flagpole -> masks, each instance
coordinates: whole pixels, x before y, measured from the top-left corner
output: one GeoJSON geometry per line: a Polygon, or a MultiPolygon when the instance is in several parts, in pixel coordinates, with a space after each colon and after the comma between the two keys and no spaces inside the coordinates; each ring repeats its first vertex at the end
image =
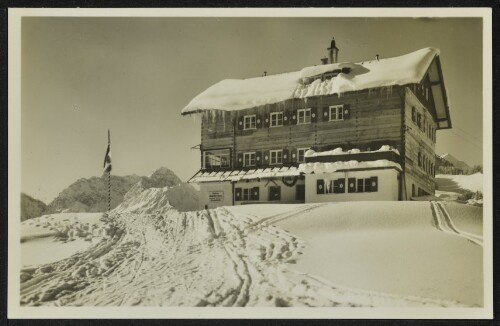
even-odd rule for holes
{"type": "MultiPolygon", "coordinates": [[[[111,174],[111,170],[109,170],[108,173],[108,215],[109,217],[111,202],[111,180],[110,176],[111,174]]],[[[110,149],[110,131],[108,128],[108,146],[110,149]]]]}

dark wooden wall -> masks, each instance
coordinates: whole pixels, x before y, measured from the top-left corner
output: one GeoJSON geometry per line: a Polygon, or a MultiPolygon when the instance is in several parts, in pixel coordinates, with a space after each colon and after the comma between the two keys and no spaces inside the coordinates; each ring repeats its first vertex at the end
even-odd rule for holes
{"type": "Polygon", "coordinates": [[[435,166],[435,140],[427,135],[427,125],[425,129],[419,127],[412,119],[412,108],[414,107],[434,130],[437,126],[432,113],[426,108],[426,104],[421,102],[419,97],[413,91],[413,87],[406,88],[405,107],[405,122],[406,126],[405,141],[406,148],[405,155],[405,172],[407,184],[408,196],[411,197],[411,184],[415,184],[418,193],[418,187],[430,194],[434,194],[435,189],[434,174],[428,166],[435,166]],[[424,168],[423,164],[418,165],[418,155],[419,151],[421,156],[421,160],[427,159],[427,163],[424,168]]]}
{"type": "MultiPolygon", "coordinates": [[[[363,151],[379,149],[382,145],[391,145],[401,150],[401,115],[402,99],[399,93],[401,88],[396,86],[356,92],[352,92],[339,96],[322,96],[305,99],[296,99],[261,107],[233,112],[204,113],[202,120],[202,150],[221,148],[233,148],[233,162],[237,162],[238,153],[257,151],[262,153],[263,158],[269,150],[284,149],[288,152],[289,158],[284,160],[286,164],[294,164],[295,160],[291,154],[296,152],[296,148],[311,147],[317,151],[326,150],[341,147],[345,150],[354,148],[358,148],[363,151]],[[328,121],[328,117],[324,115],[330,105],[338,105],[342,103],[349,112],[342,121],[328,121]],[[254,130],[241,130],[238,125],[244,115],[257,114],[258,128],[254,130]],[[311,124],[296,124],[297,118],[297,109],[311,108],[314,115],[311,124]],[[267,120],[270,112],[284,112],[285,119],[283,127],[269,127],[267,120]]],[[[260,165],[266,166],[266,162],[260,165]]]]}

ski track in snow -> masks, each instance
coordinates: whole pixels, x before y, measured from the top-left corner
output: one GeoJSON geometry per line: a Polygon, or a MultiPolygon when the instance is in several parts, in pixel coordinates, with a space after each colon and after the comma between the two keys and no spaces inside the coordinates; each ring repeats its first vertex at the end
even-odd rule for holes
{"type": "MultiPolygon", "coordinates": [[[[103,220],[105,233],[98,242],[85,251],[58,262],[22,269],[21,274],[21,304],[25,306],[49,305],[54,306],[132,306],[136,305],[149,306],[338,306],[348,307],[371,306],[461,306],[456,302],[417,297],[408,297],[351,289],[334,285],[323,279],[294,270],[293,265],[307,245],[306,241],[271,224],[284,219],[313,210],[326,204],[305,204],[291,210],[264,218],[243,214],[236,214],[225,208],[192,212],[179,212],[173,209],[134,205],[132,209],[115,209],[108,218],[103,220]]],[[[456,230],[448,216],[438,214],[437,225],[444,231],[449,229],[456,230]]]]}
{"type": "Polygon", "coordinates": [[[457,228],[454,224],[448,212],[442,203],[440,202],[431,201],[431,208],[433,213],[434,221],[436,228],[441,231],[449,234],[461,237],[479,246],[483,246],[483,238],[482,236],[463,231],[457,228]]]}

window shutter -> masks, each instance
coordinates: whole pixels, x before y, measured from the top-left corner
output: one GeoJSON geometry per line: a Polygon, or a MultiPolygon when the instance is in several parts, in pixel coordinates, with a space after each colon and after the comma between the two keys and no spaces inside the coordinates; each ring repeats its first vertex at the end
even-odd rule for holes
{"type": "Polygon", "coordinates": [[[342,179],[338,179],[338,193],[343,193],[347,192],[345,190],[345,178],[340,178],[342,179]]]}
{"type": "Polygon", "coordinates": [[[296,125],[298,121],[298,116],[297,109],[293,109],[295,110],[292,110],[291,115],[291,123],[292,125],[296,125]]]}
{"type": "Polygon", "coordinates": [[[329,108],[328,106],[324,106],[322,109],[322,121],[326,122],[329,121],[330,114],[329,113],[329,108]]]}
{"type": "Polygon", "coordinates": [[[317,194],[323,194],[325,193],[325,189],[324,180],[322,179],[318,179],[317,182],[317,194]]]}
{"type": "Polygon", "coordinates": [[[364,191],[367,192],[371,192],[371,178],[367,178],[365,179],[364,180],[365,187],[364,191]]]}
{"type": "Polygon", "coordinates": [[[262,162],[263,162],[262,164],[266,166],[270,164],[270,151],[263,151],[263,155],[262,162]]]}
{"type": "Polygon", "coordinates": [[[263,152],[257,151],[255,154],[255,165],[257,166],[261,166],[263,164],[262,153],[263,152]]]}
{"type": "Polygon", "coordinates": [[[284,112],[283,110],[283,125],[289,125],[290,123],[291,116],[290,113],[285,110],[284,112]]]}
{"type": "Polygon", "coordinates": [[[346,120],[350,118],[350,114],[351,108],[350,104],[344,104],[343,109],[343,119],[346,120]]]}
{"type": "Polygon", "coordinates": [[[235,167],[243,167],[243,153],[239,153],[238,152],[236,161],[235,163],[235,167]]]}
{"type": "Polygon", "coordinates": [[[265,128],[269,128],[270,126],[270,115],[268,112],[266,115],[265,113],[263,120],[264,118],[263,125],[265,128]]]}
{"type": "Polygon", "coordinates": [[[256,128],[262,128],[263,126],[263,115],[259,114],[256,114],[256,128]]]}
{"type": "Polygon", "coordinates": [[[416,114],[416,108],[414,107],[412,107],[412,120],[415,124],[417,119],[416,114]]]}
{"type": "Polygon", "coordinates": [[[285,165],[286,164],[290,162],[290,154],[289,149],[283,149],[282,152],[282,161],[285,165]]]}
{"type": "Polygon", "coordinates": [[[250,196],[251,200],[259,200],[259,187],[254,187],[251,189],[251,193],[250,196]]]}
{"type": "Polygon", "coordinates": [[[318,112],[317,107],[313,107],[312,109],[311,107],[311,123],[314,123],[318,121],[318,112]]]}
{"type": "Polygon", "coordinates": [[[241,201],[242,199],[242,189],[240,188],[235,188],[234,193],[235,201],[241,201]]]}
{"type": "Polygon", "coordinates": [[[244,126],[244,116],[239,116],[237,120],[237,129],[239,130],[243,130],[244,126]]]}
{"type": "Polygon", "coordinates": [[[370,191],[375,192],[379,191],[378,190],[378,177],[375,176],[370,178],[371,182],[371,187],[370,191]]]}
{"type": "Polygon", "coordinates": [[[356,178],[348,178],[348,191],[349,193],[353,193],[356,192],[356,178]]]}
{"type": "Polygon", "coordinates": [[[290,148],[289,151],[290,158],[289,161],[291,163],[296,163],[298,159],[297,154],[298,156],[297,149],[298,148],[290,148]]]}

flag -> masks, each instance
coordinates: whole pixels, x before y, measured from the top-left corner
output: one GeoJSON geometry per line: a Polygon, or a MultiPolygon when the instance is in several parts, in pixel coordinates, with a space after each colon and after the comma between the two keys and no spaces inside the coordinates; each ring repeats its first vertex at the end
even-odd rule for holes
{"type": "Polygon", "coordinates": [[[107,149],[106,154],[104,160],[104,172],[110,173],[112,169],[111,158],[110,148],[110,144],[109,143],[107,149]]]}
{"type": "Polygon", "coordinates": [[[110,146],[110,138],[109,129],[108,131],[108,145],[105,156],[104,160],[103,171],[104,172],[110,173],[112,169],[111,159],[110,146]]]}

